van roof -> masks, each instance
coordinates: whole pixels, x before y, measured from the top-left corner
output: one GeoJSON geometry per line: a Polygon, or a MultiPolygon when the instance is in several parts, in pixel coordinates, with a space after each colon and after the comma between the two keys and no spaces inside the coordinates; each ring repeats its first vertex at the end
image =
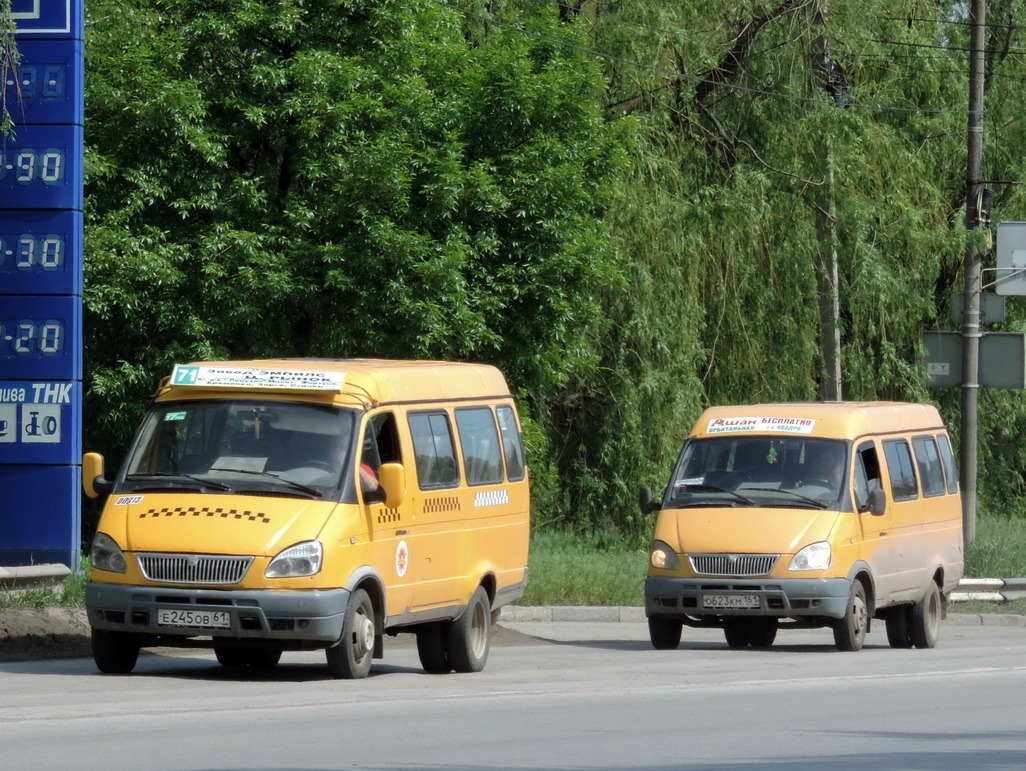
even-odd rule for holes
{"type": "Polygon", "coordinates": [[[898,402],[799,402],[709,407],[692,428],[691,437],[701,437],[734,433],[755,433],[779,435],[788,433],[841,438],[852,438],[875,433],[892,433],[911,430],[931,430],[944,428],[944,423],[937,409],[933,405],[898,402]]]}
{"type": "Polygon", "coordinates": [[[296,399],[368,407],[386,403],[479,398],[486,396],[502,398],[511,396],[503,375],[498,369],[490,365],[436,361],[360,359],[281,358],[275,359],[193,362],[175,367],[175,372],[192,369],[215,374],[194,385],[179,378],[174,383],[169,376],[163,380],[155,398],[160,401],[188,398],[208,398],[243,392],[255,392],[269,398],[296,399]],[[254,374],[252,381],[224,376],[218,381],[216,373],[254,374]],[[320,380],[322,385],[312,387],[299,384],[303,381],[320,380]]]}

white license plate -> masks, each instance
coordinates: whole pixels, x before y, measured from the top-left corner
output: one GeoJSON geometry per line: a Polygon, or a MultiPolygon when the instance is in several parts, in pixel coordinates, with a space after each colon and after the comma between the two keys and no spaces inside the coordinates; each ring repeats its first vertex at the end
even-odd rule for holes
{"type": "Polygon", "coordinates": [[[229,612],[225,611],[196,610],[192,609],[173,609],[159,608],[157,612],[157,625],[164,626],[198,628],[230,628],[231,622],[229,612]]]}
{"type": "Polygon", "coordinates": [[[760,603],[759,596],[754,594],[740,594],[724,595],[708,594],[703,596],[703,608],[710,608],[739,609],[754,609],[760,607],[760,603]]]}

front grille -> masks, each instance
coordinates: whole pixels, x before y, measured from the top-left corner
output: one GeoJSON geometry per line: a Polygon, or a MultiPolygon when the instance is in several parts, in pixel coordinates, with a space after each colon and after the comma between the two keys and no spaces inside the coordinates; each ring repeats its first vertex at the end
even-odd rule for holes
{"type": "Polygon", "coordinates": [[[693,570],[699,575],[731,577],[756,577],[768,575],[771,571],[779,555],[767,554],[696,554],[688,556],[693,570]]]}
{"type": "Polygon", "coordinates": [[[146,579],[155,582],[185,584],[224,585],[235,584],[240,582],[254,559],[250,556],[190,555],[181,554],[139,554],[138,561],[141,570],[146,579]]]}

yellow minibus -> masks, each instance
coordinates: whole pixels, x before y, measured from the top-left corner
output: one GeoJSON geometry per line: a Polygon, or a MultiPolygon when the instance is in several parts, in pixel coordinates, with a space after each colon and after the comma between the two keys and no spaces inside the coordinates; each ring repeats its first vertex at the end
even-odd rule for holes
{"type": "Polygon", "coordinates": [[[883,619],[891,647],[933,648],[948,595],[963,575],[962,507],[953,449],[942,419],[934,406],[907,403],[825,402],[712,407],[703,413],[688,436],[663,496],[655,502],[649,489],[641,488],[641,510],[657,513],[645,587],[645,604],[651,641],[658,650],[678,647],[684,626],[722,628],[729,647],[770,647],[779,629],[830,627],[838,650],[861,650],[872,619],[883,619]]]}
{"type": "Polygon", "coordinates": [[[283,651],[324,649],[332,678],[363,678],[383,652],[383,636],[414,632],[422,667],[432,673],[480,671],[488,656],[492,625],[502,606],[522,597],[526,585],[529,532],[528,474],[515,404],[502,374],[492,366],[426,361],[283,359],[184,363],[164,379],[117,475],[106,480],[101,455],[89,453],[84,457],[83,484],[89,496],[108,495],[93,541],[86,604],[95,664],[104,673],[132,672],[141,647],[211,647],[222,666],[268,668],[278,664],[283,651]]]}

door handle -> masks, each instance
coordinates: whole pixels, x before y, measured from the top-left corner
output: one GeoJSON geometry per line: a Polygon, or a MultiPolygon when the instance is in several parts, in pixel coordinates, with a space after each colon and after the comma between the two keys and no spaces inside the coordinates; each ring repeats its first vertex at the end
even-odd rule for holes
{"type": "Polygon", "coordinates": [[[404,530],[398,530],[394,533],[398,536],[406,535],[408,534],[408,530],[402,529],[404,530]]]}

